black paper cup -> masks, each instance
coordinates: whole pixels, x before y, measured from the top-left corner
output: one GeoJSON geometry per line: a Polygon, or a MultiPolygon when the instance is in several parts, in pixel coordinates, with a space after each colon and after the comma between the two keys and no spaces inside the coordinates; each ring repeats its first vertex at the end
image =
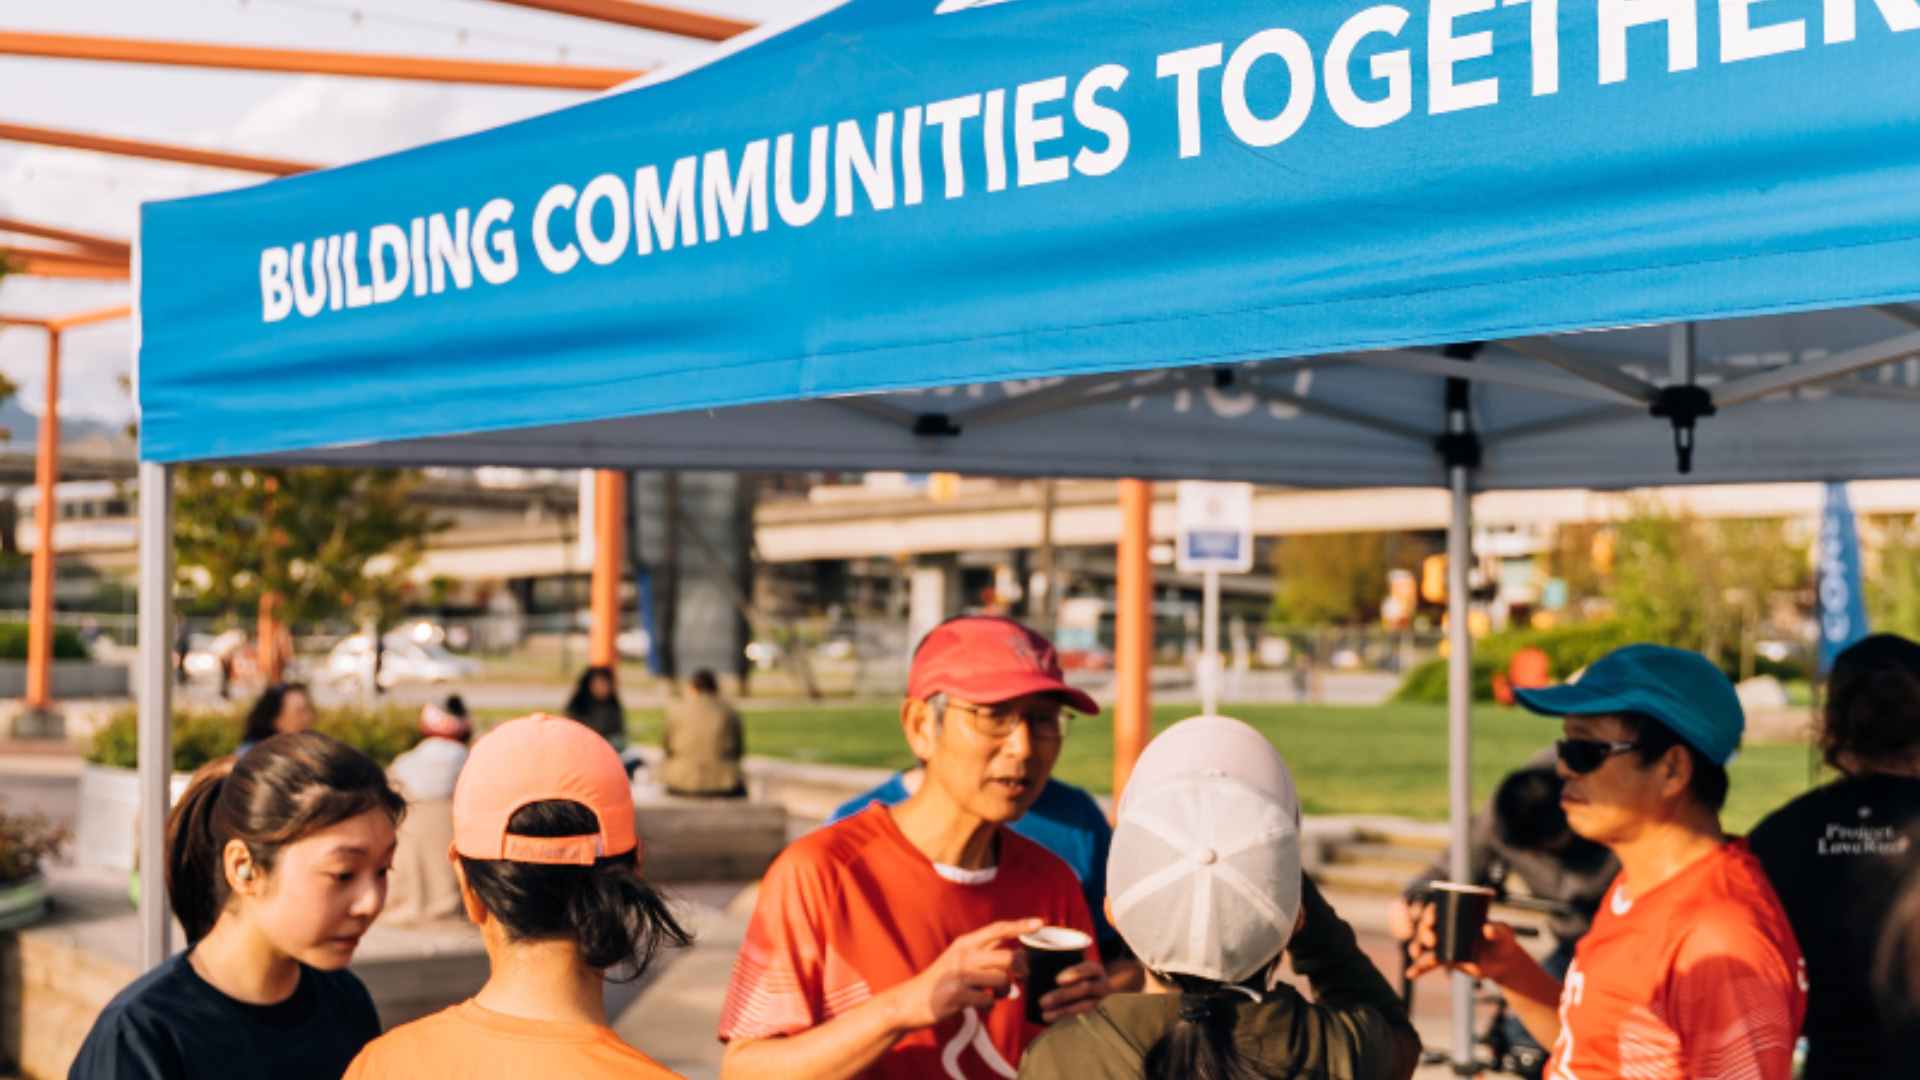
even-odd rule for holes
{"type": "Polygon", "coordinates": [[[1044,1023],[1040,999],[1057,988],[1059,975],[1064,971],[1084,961],[1086,952],[1093,944],[1091,936],[1083,932],[1065,927],[1047,926],[1020,936],[1019,940],[1025,950],[1028,972],[1024,990],[1026,1019],[1033,1024],[1044,1023]]]}
{"type": "Polygon", "coordinates": [[[1436,958],[1444,964],[1471,963],[1483,938],[1482,932],[1495,891],[1489,887],[1449,882],[1434,882],[1429,885],[1431,898],[1436,910],[1436,958]]]}

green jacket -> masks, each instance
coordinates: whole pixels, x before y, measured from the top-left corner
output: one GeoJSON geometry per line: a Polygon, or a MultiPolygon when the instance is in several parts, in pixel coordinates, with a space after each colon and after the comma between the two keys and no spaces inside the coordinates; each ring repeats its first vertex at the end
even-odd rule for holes
{"type": "MultiPolygon", "coordinates": [[[[1234,1041],[1245,1059],[1270,1077],[1309,1080],[1403,1080],[1417,1060],[1419,1043],[1399,997],[1358,946],[1352,929],[1338,916],[1309,879],[1303,893],[1307,922],[1286,951],[1295,972],[1308,980],[1316,1000],[1310,1003],[1293,987],[1282,985],[1258,1003],[1250,999],[1235,1007],[1234,1041]]],[[[1140,1077],[1147,1052],[1178,1019],[1179,994],[1126,994],[1109,996],[1095,1011],[1058,1023],[1025,1051],[1018,1072],[1021,1080],[1133,1080],[1140,1077]]]]}

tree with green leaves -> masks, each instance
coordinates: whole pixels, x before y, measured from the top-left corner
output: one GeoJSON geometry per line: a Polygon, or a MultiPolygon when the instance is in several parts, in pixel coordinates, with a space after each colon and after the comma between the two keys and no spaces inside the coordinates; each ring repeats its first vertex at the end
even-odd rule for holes
{"type": "Polygon", "coordinates": [[[1376,619],[1387,590],[1389,571],[1396,567],[1414,569],[1431,550],[1430,546],[1402,533],[1353,533],[1305,534],[1283,537],[1276,546],[1273,559],[1276,576],[1275,592],[1269,619],[1273,625],[1300,627],[1365,623],[1376,619]]]}
{"type": "Polygon", "coordinates": [[[1753,644],[1777,596],[1806,590],[1812,580],[1808,546],[1783,519],[1704,519],[1648,501],[1638,506],[1634,515],[1619,523],[1609,591],[1617,617],[1630,638],[1697,650],[1745,677],[1754,673],[1753,644]]]}
{"type": "Polygon", "coordinates": [[[1879,541],[1870,547],[1865,591],[1870,625],[1875,631],[1899,634],[1912,639],[1920,639],[1920,518],[1913,515],[1871,517],[1866,523],[1868,533],[1879,541]]]}
{"type": "MultiPolygon", "coordinates": [[[[430,536],[447,526],[415,498],[419,474],[396,470],[305,467],[272,469],[215,466],[181,468],[176,479],[176,546],[180,583],[187,594],[231,611],[258,608],[265,626],[348,616],[370,617],[381,628],[394,619],[411,590],[411,580],[430,536]]],[[[268,679],[278,676],[278,664],[269,662],[268,679]]]]}

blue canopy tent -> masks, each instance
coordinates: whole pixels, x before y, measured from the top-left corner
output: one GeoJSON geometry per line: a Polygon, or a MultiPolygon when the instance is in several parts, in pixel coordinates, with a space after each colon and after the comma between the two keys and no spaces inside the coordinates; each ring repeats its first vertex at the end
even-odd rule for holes
{"type": "MultiPolygon", "coordinates": [[[[355,165],[143,209],[137,256],[144,640],[167,640],[169,466],[192,461],[920,470],[1231,479],[1323,487],[1445,485],[1453,491],[1452,821],[1458,839],[1470,813],[1464,599],[1470,489],[1907,476],[1920,471],[1920,198],[1920,1],[1434,0],[1416,4],[1039,0],[850,0],[737,40],[703,62],[533,120],[355,165]]],[[[142,655],[143,852],[158,866],[168,705],[164,650],[142,655]]],[[[143,901],[149,963],[164,953],[166,918],[156,888],[143,901]]],[[[1467,995],[1456,994],[1456,1046],[1466,1047],[1467,995]]]]}

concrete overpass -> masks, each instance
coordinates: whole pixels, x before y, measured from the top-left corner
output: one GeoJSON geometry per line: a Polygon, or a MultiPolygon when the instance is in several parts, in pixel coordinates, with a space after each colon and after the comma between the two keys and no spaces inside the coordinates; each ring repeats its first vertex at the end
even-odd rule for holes
{"type": "MultiPolygon", "coordinates": [[[[756,544],[760,562],[776,564],[865,559],[918,560],[926,557],[1032,551],[1044,544],[1049,516],[1054,547],[1097,561],[1119,541],[1120,518],[1114,484],[1105,481],[1055,480],[1050,499],[1043,481],[962,481],[951,496],[937,501],[921,493],[879,493],[857,486],[816,486],[809,494],[765,496],[755,511],[756,544]]],[[[577,491],[570,483],[502,488],[435,478],[420,495],[455,520],[455,527],[435,537],[422,565],[422,575],[471,582],[586,574],[592,562],[579,537],[577,491]]],[[[1483,532],[1544,532],[1563,524],[1613,520],[1628,516],[1639,500],[1653,499],[1701,517],[1814,517],[1820,510],[1821,488],[1812,484],[1683,487],[1619,492],[1564,490],[1488,493],[1475,497],[1475,523],[1483,532]]],[[[1447,495],[1435,488],[1350,491],[1267,489],[1255,494],[1254,531],[1261,538],[1313,533],[1440,530],[1446,526],[1447,495]]],[[[54,540],[62,555],[112,575],[130,575],[135,568],[134,520],[113,514],[58,521],[54,540]]],[[[1920,514],[1920,481],[1870,481],[1851,484],[1851,503],[1860,514],[1920,514]]],[[[1155,540],[1171,541],[1175,526],[1174,485],[1157,485],[1152,524],[1155,540]]],[[[62,470],[67,476],[115,476],[116,463],[88,461],[62,470]]],[[[31,505],[22,505],[17,532],[22,551],[32,550],[31,505]]],[[[0,483],[11,462],[0,454],[0,483]]],[[[129,500],[134,492],[129,479],[120,489],[129,500]]]]}

